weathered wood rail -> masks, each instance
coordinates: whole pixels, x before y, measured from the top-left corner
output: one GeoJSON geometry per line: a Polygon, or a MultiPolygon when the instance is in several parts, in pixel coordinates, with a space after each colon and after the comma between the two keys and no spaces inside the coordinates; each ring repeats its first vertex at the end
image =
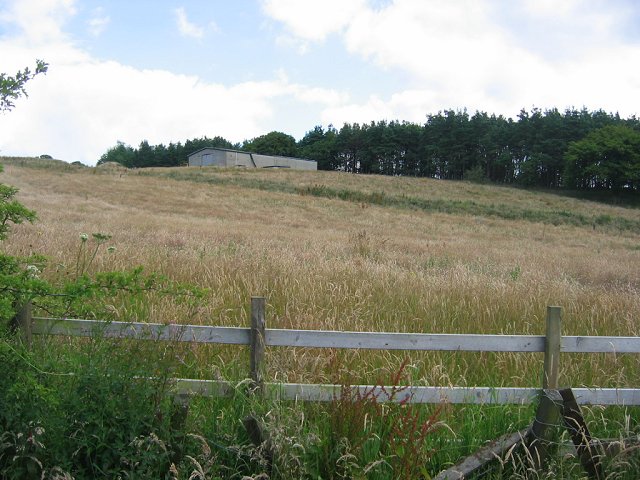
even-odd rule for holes
{"type": "MultiPolygon", "coordinates": [[[[26,340],[33,335],[57,335],[87,337],[100,335],[104,337],[203,343],[245,345],[250,347],[250,377],[264,395],[284,400],[331,401],[340,395],[343,386],[310,384],[270,383],[263,381],[265,347],[308,347],[323,348],[477,352],[544,352],[542,388],[558,388],[561,353],[640,353],[640,337],[588,336],[561,336],[561,307],[547,307],[546,335],[494,335],[401,333],[266,329],[265,314],[265,298],[252,297],[251,324],[249,328],[126,322],[34,317],[29,320],[20,320],[26,340]]],[[[526,404],[535,401],[540,394],[541,388],[491,387],[458,387],[406,386],[396,395],[389,395],[393,388],[373,385],[358,385],[351,387],[363,393],[373,391],[378,401],[422,403],[526,404]]],[[[640,389],[622,388],[572,388],[578,405],[640,405],[640,389]]],[[[222,396],[232,394],[234,385],[229,382],[189,379],[175,379],[175,392],[182,395],[193,394],[222,396]]]]}

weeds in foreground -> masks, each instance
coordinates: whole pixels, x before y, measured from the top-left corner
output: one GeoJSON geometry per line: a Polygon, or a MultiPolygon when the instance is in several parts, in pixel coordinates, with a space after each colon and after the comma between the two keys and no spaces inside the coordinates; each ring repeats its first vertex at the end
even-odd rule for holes
{"type": "Polygon", "coordinates": [[[39,458],[44,450],[44,445],[41,440],[44,430],[41,426],[31,421],[26,426],[25,431],[4,431],[0,437],[0,478],[14,479],[44,477],[46,472],[39,458]]]}
{"type": "MultiPolygon", "coordinates": [[[[141,381],[141,375],[171,376],[173,357],[167,353],[167,344],[98,339],[70,344],[51,339],[37,342],[31,352],[25,350],[10,336],[1,345],[13,344],[12,348],[0,349],[0,363],[10,367],[10,373],[0,378],[0,478],[88,479],[93,478],[239,479],[244,477],[282,479],[320,478],[325,479],[355,478],[380,479],[429,478],[450,461],[455,462],[464,452],[464,443],[473,443],[478,438],[479,445],[514,427],[514,416],[507,407],[435,407],[408,403],[409,396],[404,387],[405,361],[388,381],[357,390],[344,380],[340,395],[328,404],[300,404],[293,402],[278,402],[247,395],[241,383],[231,398],[194,398],[188,416],[176,422],[176,410],[165,381],[141,381]],[[255,414],[268,432],[268,442],[252,443],[241,422],[249,414],[255,414]],[[52,375],[65,367],[71,376],[52,375]],[[441,418],[447,412],[446,426],[441,418]],[[396,400],[386,404],[379,400],[396,400]]],[[[609,479],[631,480],[640,469],[640,452],[634,412],[626,410],[605,425],[601,411],[587,411],[589,420],[605,430],[597,435],[620,432],[620,452],[605,461],[605,470],[609,479]]],[[[533,469],[526,452],[512,451],[482,474],[482,478],[511,478],[524,479],[585,477],[575,456],[559,454],[545,468],[533,469]]]]}
{"type": "Polygon", "coordinates": [[[75,270],[75,277],[76,279],[85,274],[90,268],[96,258],[100,246],[107,242],[112,236],[102,233],[92,233],[92,239],[94,244],[91,249],[88,245],[89,236],[85,233],[81,233],[80,236],[81,243],[77,254],[75,270]]]}
{"type": "Polygon", "coordinates": [[[422,406],[410,403],[411,396],[406,394],[406,387],[401,387],[408,360],[404,360],[389,382],[377,382],[376,386],[368,387],[363,390],[353,387],[343,380],[340,395],[329,404],[327,430],[321,436],[321,455],[323,466],[318,473],[322,478],[428,478],[425,467],[432,452],[427,446],[427,437],[443,425],[438,419],[443,407],[438,407],[430,413],[422,406]]]}

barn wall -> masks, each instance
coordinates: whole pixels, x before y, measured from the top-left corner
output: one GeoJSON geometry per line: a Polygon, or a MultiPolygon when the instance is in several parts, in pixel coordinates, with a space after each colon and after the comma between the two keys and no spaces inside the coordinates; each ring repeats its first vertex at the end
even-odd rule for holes
{"type": "Polygon", "coordinates": [[[226,152],[218,150],[208,149],[196,152],[195,152],[188,157],[188,162],[189,166],[216,166],[223,167],[227,166],[226,152]]]}
{"type": "Polygon", "coordinates": [[[231,167],[260,168],[287,168],[303,170],[317,170],[317,162],[308,160],[286,157],[263,155],[237,151],[216,149],[211,148],[196,152],[189,156],[189,166],[208,166],[231,167]]]}
{"type": "Polygon", "coordinates": [[[203,157],[204,151],[199,151],[201,152],[195,152],[192,154],[188,156],[188,162],[189,166],[203,166],[203,157]]]}
{"type": "Polygon", "coordinates": [[[317,170],[317,163],[314,161],[305,160],[288,157],[272,156],[256,154],[252,154],[258,168],[289,168],[303,170],[317,170]]]}

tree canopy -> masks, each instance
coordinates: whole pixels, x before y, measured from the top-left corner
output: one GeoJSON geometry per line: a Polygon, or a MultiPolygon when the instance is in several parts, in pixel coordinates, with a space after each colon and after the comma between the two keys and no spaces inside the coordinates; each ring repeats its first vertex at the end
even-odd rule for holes
{"type": "Polygon", "coordinates": [[[244,142],[242,149],[248,151],[266,155],[273,155],[295,157],[298,153],[298,149],[295,138],[282,132],[273,131],[267,134],[257,137],[252,140],[244,142]]]}
{"type": "Polygon", "coordinates": [[[534,109],[530,111],[522,110],[515,119],[484,112],[469,113],[465,110],[447,110],[427,115],[424,124],[395,121],[380,121],[363,124],[347,123],[340,128],[316,126],[310,130],[298,142],[291,136],[277,130],[236,145],[221,137],[198,139],[176,144],[152,146],[143,141],[137,149],[118,144],[107,152],[99,161],[114,161],[135,167],[185,165],[190,153],[206,146],[241,149],[257,153],[305,158],[317,161],[319,169],[369,174],[420,176],[442,179],[485,181],[533,187],[591,189],[639,189],[636,155],[639,150],[635,139],[640,131],[640,121],[634,117],[627,119],[599,110],[595,111],[568,109],[562,112],[557,109],[534,109]]]}
{"type": "Polygon", "coordinates": [[[232,144],[222,137],[217,136],[213,138],[205,137],[189,140],[184,143],[171,143],[167,146],[162,144],[156,145],[150,145],[148,141],[144,140],[140,143],[138,148],[134,148],[122,142],[118,141],[116,145],[103,154],[97,163],[98,165],[110,162],[120,163],[128,168],[139,168],[159,166],[161,167],[178,166],[186,165],[188,156],[192,153],[206,147],[233,148],[238,146],[232,144]]]}
{"type": "Polygon", "coordinates": [[[565,155],[566,165],[566,182],[569,186],[580,189],[586,189],[590,188],[619,190],[624,188],[637,189],[640,185],[640,132],[624,125],[611,125],[592,131],[582,139],[570,144],[565,155]]]}

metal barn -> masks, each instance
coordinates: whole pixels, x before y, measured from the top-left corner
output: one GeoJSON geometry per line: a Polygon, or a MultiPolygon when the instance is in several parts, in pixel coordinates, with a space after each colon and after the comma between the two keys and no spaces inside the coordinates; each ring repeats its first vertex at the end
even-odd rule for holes
{"type": "Polygon", "coordinates": [[[260,168],[286,168],[302,170],[317,170],[317,161],[289,157],[266,155],[259,154],[242,151],[219,148],[207,147],[194,152],[188,156],[188,165],[201,167],[206,166],[231,167],[260,168]]]}

